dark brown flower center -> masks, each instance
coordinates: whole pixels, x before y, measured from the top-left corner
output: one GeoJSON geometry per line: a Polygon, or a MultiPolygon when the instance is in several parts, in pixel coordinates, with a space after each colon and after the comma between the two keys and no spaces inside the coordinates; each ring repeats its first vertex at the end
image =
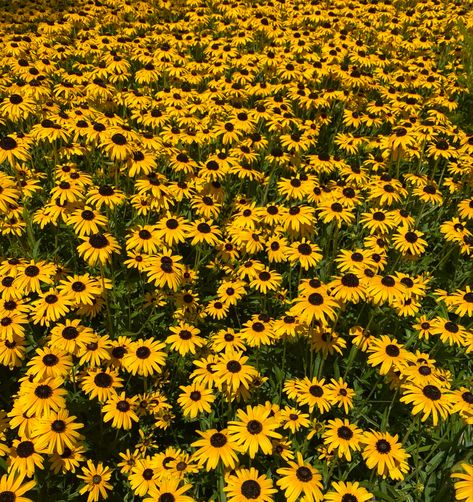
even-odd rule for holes
{"type": "Polygon", "coordinates": [[[441,391],[436,386],[432,385],[428,385],[423,388],[423,392],[424,396],[433,401],[436,401],[440,399],[442,395],[441,391]]]}
{"type": "Polygon", "coordinates": [[[72,326],[67,326],[63,329],[62,333],[62,337],[67,340],[71,340],[76,338],[80,335],[76,327],[72,326]]]}
{"type": "Polygon", "coordinates": [[[341,278],[341,282],[344,286],[349,287],[355,288],[359,286],[359,281],[358,277],[354,274],[352,273],[348,273],[341,278]]]}
{"type": "Polygon", "coordinates": [[[390,275],[383,277],[381,280],[382,285],[390,288],[395,286],[395,281],[390,275]]]}
{"type": "Polygon", "coordinates": [[[377,451],[382,454],[386,454],[390,452],[391,451],[391,447],[390,443],[386,440],[385,439],[381,439],[377,441],[375,446],[377,451]]]}
{"type": "Polygon", "coordinates": [[[251,480],[246,480],[242,483],[241,488],[241,494],[247,499],[256,499],[260,496],[261,492],[261,488],[258,482],[250,479],[251,480]]]}
{"type": "Polygon", "coordinates": [[[17,455],[21,458],[26,458],[31,456],[35,451],[33,442],[27,440],[19,443],[16,448],[17,455]]]}
{"type": "Polygon", "coordinates": [[[122,401],[117,402],[116,407],[117,410],[124,413],[128,412],[130,410],[130,406],[129,402],[125,400],[120,400],[122,401]]]}
{"type": "Polygon", "coordinates": [[[232,373],[238,373],[242,368],[241,364],[237,361],[236,360],[232,360],[228,362],[226,366],[229,372],[230,371],[232,373]]]}
{"type": "Polygon", "coordinates": [[[349,440],[353,437],[353,433],[351,429],[349,427],[345,426],[342,426],[338,428],[337,433],[338,437],[340,438],[348,441],[349,440]]]}
{"type": "Polygon", "coordinates": [[[89,237],[89,244],[95,249],[102,249],[108,246],[109,242],[107,238],[102,234],[97,233],[89,237]]]}
{"type": "Polygon", "coordinates": [[[113,379],[110,374],[103,372],[97,374],[94,378],[94,382],[97,387],[104,388],[108,388],[112,385],[113,381],[113,379]]]}
{"type": "Polygon", "coordinates": [[[212,434],[210,438],[210,443],[213,447],[217,448],[221,448],[222,447],[227,443],[227,439],[225,435],[219,432],[212,434]]]}
{"type": "Polygon", "coordinates": [[[262,423],[256,420],[250,420],[247,425],[247,429],[250,434],[255,435],[261,433],[263,429],[262,423]]]}
{"type": "Polygon", "coordinates": [[[398,357],[400,353],[400,351],[399,347],[393,344],[388,344],[385,349],[386,354],[391,357],[398,357]]]}
{"type": "Polygon", "coordinates": [[[61,433],[65,431],[66,427],[66,423],[62,420],[61,420],[57,419],[59,420],[54,420],[51,424],[51,430],[57,433],[61,433]]]}
{"type": "Polygon", "coordinates": [[[140,346],[136,351],[136,356],[140,359],[146,359],[151,355],[151,351],[148,347],[144,346],[140,346]]]}
{"type": "Polygon", "coordinates": [[[59,358],[54,354],[46,354],[42,359],[42,360],[45,365],[46,366],[50,367],[54,366],[59,362],[59,358]]]}
{"type": "Polygon", "coordinates": [[[51,397],[53,393],[53,392],[52,388],[48,385],[38,385],[35,390],[34,393],[38,398],[43,399],[47,399],[51,397]]]}
{"type": "Polygon", "coordinates": [[[312,385],[311,387],[310,385],[309,391],[312,396],[319,398],[323,396],[324,392],[322,387],[318,385],[312,385]]]}
{"type": "Polygon", "coordinates": [[[312,472],[309,468],[304,466],[301,466],[297,468],[296,472],[296,476],[299,481],[304,482],[308,482],[312,480],[313,476],[312,472]]]}
{"type": "Polygon", "coordinates": [[[316,306],[322,305],[324,302],[323,296],[320,294],[316,292],[313,293],[308,296],[308,301],[311,305],[316,306]]]}

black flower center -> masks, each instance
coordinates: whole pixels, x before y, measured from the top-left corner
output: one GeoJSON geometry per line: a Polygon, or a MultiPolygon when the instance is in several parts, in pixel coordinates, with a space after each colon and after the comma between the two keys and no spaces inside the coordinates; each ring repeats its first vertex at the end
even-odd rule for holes
{"type": "Polygon", "coordinates": [[[308,301],[311,305],[316,306],[322,305],[324,302],[323,296],[320,294],[316,292],[313,293],[308,296],[308,301]]]}
{"type": "Polygon", "coordinates": [[[465,391],[467,392],[462,393],[462,398],[465,402],[469,404],[473,404],[473,393],[469,391],[465,391]]]}
{"type": "Polygon", "coordinates": [[[258,482],[254,480],[246,480],[242,483],[241,488],[241,494],[248,499],[256,499],[260,496],[261,492],[261,488],[258,482]]]}
{"type": "Polygon", "coordinates": [[[158,499],[158,502],[175,502],[176,498],[175,497],[172,493],[168,492],[165,492],[160,495],[158,499]]]}
{"type": "Polygon", "coordinates": [[[92,210],[83,210],[81,214],[82,219],[87,221],[91,221],[93,220],[95,216],[92,210]]]}
{"type": "Polygon", "coordinates": [[[256,322],[252,324],[252,329],[256,332],[263,332],[265,328],[264,329],[264,324],[260,322],[256,322]]]}
{"type": "Polygon", "coordinates": [[[65,431],[66,427],[66,423],[62,420],[54,420],[51,424],[51,430],[57,433],[61,433],[65,431]]]}
{"type": "Polygon", "coordinates": [[[63,329],[62,333],[62,337],[67,340],[72,340],[78,337],[79,333],[76,327],[72,326],[67,326],[63,329]]]}
{"type": "Polygon", "coordinates": [[[353,437],[353,433],[351,429],[349,427],[345,426],[342,426],[338,428],[337,433],[338,437],[340,438],[348,441],[349,440],[353,437]]]}
{"type": "Polygon", "coordinates": [[[234,360],[232,360],[228,362],[226,366],[229,372],[230,371],[232,373],[237,373],[240,371],[241,371],[242,366],[241,365],[238,361],[234,360]]]}
{"type": "Polygon", "coordinates": [[[192,338],[192,333],[188,330],[187,330],[184,329],[179,332],[179,337],[183,340],[188,340],[192,338]]]}
{"type": "Polygon", "coordinates": [[[395,285],[395,281],[390,275],[383,277],[381,280],[382,285],[386,287],[394,287],[395,285]]]}
{"type": "Polygon", "coordinates": [[[113,379],[110,374],[103,372],[97,374],[94,378],[94,382],[97,387],[103,388],[107,388],[111,386],[113,382],[113,379]]]}
{"type": "Polygon", "coordinates": [[[126,138],[123,134],[119,133],[115,133],[111,138],[112,142],[117,145],[125,145],[127,142],[126,138]]]}
{"type": "Polygon", "coordinates": [[[303,243],[298,246],[298,250],[300,254],[307,256],[311,254],[312,253],[312,249],[310,245],[307,243],[303,243]]]}
{"type": "Polygon", "coordinates": [[[400,351],[399,347],[393,344],[388,344],[385,349],[386,354],[390,356],[391,357],[398,357],[400,353],[400,351]]]}
{"type": "Polygon", "coordinates": [[[17,455],[21,458],[26,458],[30,456],[34,453],[34,444],[30,441],[26,440],[28,441],[23,441],[18,444],[16,448],[17,455]]]}
{"type": "Polygon", "coordinates": [[[341,278],[341,282],[344,286],[348,287],[352,287],[355,288],[359,286],[359,281],[358,277],[354,274],[350,273],[348,273],[341,278]]]}
{"type": "Polygon", "coordinates": [[[412,279],[408,277],[405,277],[400,280],[400,281],[403,285],[409,288],[412,288],[414,285],[414,283],[412,279]]]}
{"type": "Polygon", "coordinates": [[[121,412],[125,413],[129,411],[130,410],[130,406],[129,402],[125,400],[120,400],[116,405],[116,409],[121,412]]]}
{"type": "Polygon", "coordinates": [[[312,385],[311,387],[310,385],[309,391],[312,396],[319,398],[323,396],[324,392],[322,387],[318,385],[312,385]]]}
{"type": "Polygon", "coordinates": [[[151,351],[149,348],[145,346],[140,346],[136,351],[136,356],[140,359],[146,359],[151,355],[151,351]]]}
{"type": "Polygon", "coordinates": [[[141,239],[146,240],[150,239],[152,235],[148,230],[144,229],[143,229],[139,231],[139,234],[138,234],[141,239]]]}
{"type": "Polygon", "coordinates": [[[261,433],[263,429],[262,423],[256,420],[250,420],[247,425],[247,429],[250,434],[255,435],[261,433]]]}
{"type": "Polygon", "coordinates": [[[53,392],[53,391],[49,385],[38,385],[35,390],[34,393],[38,398],[43,399],[47,399],[52,396],[53,392]]]}
{"type": "Polygon", "coordinates": [[[50,294],[45,297],[45,302],[50,305],[57,303],[58,299],[59,299],[57,295],[53,294],[50,294]]]}
{"type": "Polygon", "coordinates": [[[46,354],[42,359],[42,360],[45,365],[46,366],[51,367],[55,365],[59,362],[59,358],[54,354],[46,354]]]}
{"type": "Polygon", "coordinates": [[[460,330],[459,329],[458,325],[450,321],[447,321],[444,326],[447,331],[451,333],[456,333],[460,330]]]}
{"type": "Polygon", "coordinates": [[[101,196],[108,197],[113,196],[115,193],[114,189],[111,186],[107,185],[103,185],[102,187],[101,185],[98,191],[101,196]]]}
{"type": "Polygon", "coordinates": [[[341,499],[341,502],[358,502],[358,498],[355,495],[347,493],[343,495],[341,499]]]}
{"type": "Polygon", "coordinates": [[[37,266],[33,265],[30,265],[26,267],[24,271],[25,275],[29,277],[33,277],[37,276],[40,272],[40,270],[37,266]]]}
{"type": "Polygon", "coordinates": [[[423,388],[423,392],[424,396],[433,401],[436,401],[440,399],[442,395],[440,390],[436,386],[432,385],[428,385],[423,388]]]}
{"type": "Polygon", "coordinates": [[[12,138],[8,136],[6,136],[0,140],[0,148],[6,151],[12,150],[16,148],[17,147],[17,143],[14,138],[12,138]]]}
{"type": "Polygon", "coordinates": [[[109,242],[107,238],[102,234],[97,233],[89,237],[89,244],[95,249],[102,249],[108,246],[109,242]]]}
{"type": "Polygon", "coordinates": [[[154,472],[152,469],[148,468],[143,471],[142,475],[145,480],[150,480],[153,478],[154,472]]]}
{"type": "Polygon", "coordinates": [[[201,398],[202,397],[200,392],[198,391],[192,391],[189,396],[192,401],[199,401],[201,398]]]}
{"type": "Polygon", "coordinates": [[[385,439],[381,439],[377,441],[375,446],[377,451],[382,454],[386,454],[390,452],[391,451],[391,447],[390,443],[386,440],[385,439]]]}
{"type": "Polygon", "coordinates": [[[428,366],[423,365],[418,368],[418,372],[423,376],[427,376],[431,374],[432,372],[431,368],[428,366]]]}
{"type": "Polygon", "coordinates": [[[0,492],[0,502],[14,502],[16,499],[16,494],[10,491],[2,491],[4,492],[0,492]]]}
{"type": "Polygon", "coordinates": [[[304,482],[308,482],[312,480],[313,476],[312,472],[309,468],[304,466],[301,466],[297,468],[296,472],[296,476],[299,481],[304,482]]]}
{"type": "Polygon", "coordinates": [[[203,222],[197,225],[197,230],[201,233],[202,233],[206,234],[211,232],[211,228],[207,223],[203,222]]]}
{"type": "Polygon", "coordinates": [[[171,230],[177,229],[179,225],[178,220],[175,219],[175,218],[171,218],[166,221],[166,227],[171,230]]]}
{"type": "Polygon", "coordinates": [[[415,243],[418,239],[417,233],[409,231],[407,233],[406,231],[405,237],[406,241],[410,243],[415,243]]]}
{"type": "Polygon", "coordinates": [[[210,438],[210,443],[213,447],[217,448],[221,448],[222,447],[227,443],[227,439],[225,435],[219,432],[212,434],[210,438]]]}

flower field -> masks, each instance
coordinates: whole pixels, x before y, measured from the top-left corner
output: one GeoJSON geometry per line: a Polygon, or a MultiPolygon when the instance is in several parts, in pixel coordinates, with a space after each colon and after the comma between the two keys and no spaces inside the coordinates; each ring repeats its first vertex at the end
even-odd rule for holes
{"type": "Polygon", "coordinates": [[[473,1],[180,0],[176,2],[127,0],[13,0],[0,5],[0,502],[48,501],[267,502],[436,502],[473,500],[473,1]]]}

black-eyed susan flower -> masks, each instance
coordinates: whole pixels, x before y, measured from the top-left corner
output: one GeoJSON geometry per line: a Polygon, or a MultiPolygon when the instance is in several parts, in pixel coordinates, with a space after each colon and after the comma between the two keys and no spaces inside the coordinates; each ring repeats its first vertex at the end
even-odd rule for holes
{"type": "Polygon", "coordinates": [[[355,481],[356,482],[333,481],[331,485],[331,490],[325,494],[325,500],[328,502],[365,502],[373,499],[373,495],[365,488],[361,486],[359,482],[355,481]]]}
{"type": "Polygon", "coordinates": [[[433,425],[437,425],[439,417],[445,420],[450,414],[452,399],[449,390],[436,385],[430,384],[421,385],[414,383],[407,383],[403,389],[403,394],[400,399],[401,402],[410,403],[413,405],[412,413],[415,414],[423,413],[421,421],[426,421],[429,416],[432,416],[433,425]]]}
{"type": "Polygon", "coordinates": [[[159,486],[151,487],[148,492],[149,498],[145,498],[144,500],[149,502],[157,500],[179,502],[194,502],[195,499],[185,494],[187,492],[192,488],[192,484],[182,484],[181,487],[179,478],[165,478],[160,481],[159,486]]]}
{"type": "Polygon", "coordinates": [[[247,363],[249,357],[238,351],[229,350],[223,354],[214,362],[212,367],[213,375],[212,377],[219,386],[226,385],[230,392],[236,392],[241,385],[248,389],[253,379],[258,375],[258,371],[251,365],[247,363]]]}
{"type": "Polygon", "coordinates": [[[106,233],[96,233],[89,236],[80,237],[84,242],[77,247],[79,255],[85,259],[89,265],[93,266],[97,264],[97,263],[102,266],[109,262],[113,253],[119,252],[120,247],[116,239],[111,234],[104,232],[106,233]]]}
{"type": "Polygon", "coordinates": [[[237,453],[240,452],[240,448],[234,439],[228,433],[226,429],[218,431],[217,429],[210,429],[206,431],[196,431],[202,438],[192,443],[192,446],[197,448],[193,456],[196,461],[201,465],[205,465],[206,470],[216,469],[220,461],[226,467],[233,468],[237,465],[238,459],[237,453]]]}
{"type": "Polygon", "coordinates": [[[322,488],[322,478],[318,470],[304,460],[301,453],[299,451],[296,456],[297,461],[288,461],[289,467],[285,467],[277,469],[277,473],[281,476],[275,483],[282,489],[288,502],[296,502],[300,496],[307,500],[318,502],[323,501],[322,488]]]}
{"type": "Polygon", "coordinates": [[[37,349],[36,354],[27,364],[28,368],[27,374],[32,375],[35,380],[39,381],[50,377],[54,378],[56,377],[65,378],[71,370],[72,366],[72,359],[70,355],[60,350],[47,347],[41,349],[37,349]]]}
{"type": "Polygon", "coordinates": [[[410,456],[398,441],[398,434],[393,436],[386,432],[368,431],[364,433],[362,442],[363,446],[362,455],[365,462],[369,469],[376,469],[378,475],[384,478],[389,477],[396,480],[402,480],[409,469],[407,460],[410,456]]]}
{"type": "Polygon", "coordinates": [[[337,379],[331,379],[330,383],[327,385],[328,397],[331,405],[335,405],[344,409],[345,413],[348,413],[351,408],[353,408],[353,399],[355,396],[355,391],[349,387],[347,383],[341,378],[337,379]]]}
{"type": "Polygon", "coordinates": [[[129,475],[130,486],[135,494],[142,497],[146,495],[150,490],[158,487],[159,481],[157,470],[155,469],[154,464],[150,457],[143,457],[145,458],[136,459],[135,465],[133,466],[129,475]]]}
{"type": "Polygon", "coordinates": [[[35,487],[36,483],[33,479],[24,483],[24,476],[11,472],[3,475],[0,479],[0,497],[5,498],[5,500],[19,502],[32,502],[32,499],[22,496],[28,491],[35,487]]]}
{"type": "Polygon", "coordinates": [[[211,409],[211,405],[215,399],[215,397],[212,391],[201,384],[194,382],[190,385],[186,386],[180,386],[182,393],[179,395],[178,402],[182,409],[184,416],[187,416],[192,419],[203,413],[210,413],[211,409]]]}
{"type": "Polygon", "coordinates": [[[107,401],[111,397],[116,394],[118,388],[123,387],[123,379],[119,376],[117,372],[109,368],[104,369],[104,370],[96,368],[97,369],[89,369],[85,375],[81,378],[81,386],[84,392],[91,399],[97,398],[101,402],[107,401]]]}
{"type": "Polygon", "coordinates": [[[289,312],[290,314],[298,317],[300,321],[306,323],[308,325],[314,321],[319,321],[324,322],[335,319],[336,313],[335,309],[339,307],[338,302],[330,296],[321,287],[320,291],[315,291],[303,296],[297,297],[294,301],[294,303],[289,312]]]}
{"type": "Polygon", "coordinates": [[[14,440],[8,456],[8,463],[9,471],[13,473],[18,473],[19,476],[28,477],[33,477],[36,469],[40,470],[43,469],[43,458],[39,452],[34,440],[24,438],[26,439],[18,439],[14,440]]]}
{"type": "Polygon", "coordinates": [[[270,454],[272,450],[271,438],[279,438],[282,436],[275,431],[279,425],[278,421],[270,415],[270,410],[262,406],[247,406],[245,411],[238,409],[236,415],[239,420],[229,421],[228,432],[235,442],[240,445],[243,451],[248,453],[250,458],[254,458],[256,454],[259,450],[266,454],[270,454]]]}
{"type": "Polygon", "coordinates": [[[124,392],[113,395],[108,399],[102,407],[102,411],[104,414],[103,418],[104,422],[112,422],[112,427],[120,429],[131,429],[133,422],[138,422],[139,418],[136,414],[135,410],[137,403],[137,397],[126,397],[124,392]]]}
{"type": "Polygon", "coordinates": [[[360,451],[360,442],[362,439],[362,430],[355,425],[350,423],[347,419],[338,419],[329,420],[325,428],[322,436],[329,453],[335,451],[338,457],[345,458],[350,462],[352,458],[352,452],[360,451]]]}
{"type": "Polygon", "coordinates": [[[196,348],[201,347],[207,342],[200,335],[199,337],[200,330],[194,326],[185,323],[181,323],[177,326],[172,326],[169,328],[171,333],[166,339],[166,343],[170,344],[170,348],[177,351],[183,356],[190,352],[190,353],[195,354],[196,348]]]}
{"type": "Polygon", "coordinates": [[[87,465],[82,467],[82,474],[78,474],[77,477],[83,481],[84,485],[79,491],[80,494],[87,494],[87,502],[96,502],[101,498],[108,499],[108,490],[110,490],[114,487],[109,483],[112,475],[111,469],[100,462],[96,465],[89,459],[87,461],[87,465]]]}
{"type": "Polygon", "coordinates": [[[255,468],[251,467],[250,469],[241,468],[237,469],[227,477],[227,483],[224,490],[227,495],[228,502],[244,502],[248,500],[255,500],[259,502],[269,502],[273,500],[272,496],[277,490],[273,488],[273,483],[267,476],[258,472],[255,468]]]}
{"type": "Polygon", "coordinates": [[[161,372],[166,359],[166,353],[161,350],[165,347],[165,344],[156,340],[150,339],[134,340],[130,345],[129,350],[124,356],[122,360],[123,367],[132,374],[135,375],[147,376],[161,372]]]}
{"type": "Polygon", "coordinates": [[[320,413],[324,413],[330,409],[330,403],[327,396],[328,390],[324,379],[319,380],[315,378],[310,379],[306,377],[296,383],[294,397],[300,405],[308,405],[309,409],[311,412],[317,407],[320,413]]]}
{"type": "Polygon", "coordinates": [[[380,366],[380,374],[385,375],[394,366],[395,368],[406,363],[406,352],[402,344],[399,344],[396,339],[392,339],[386,335],[382,335],[381,337],[372,339],[369,345],[368,350],[369,355],[368,359],[368,363],[374,367],[380,366]]]}
{"type": "Polygon", "coordinates": [[[40,451],[44,451],[51,454],[54,453],[63,454],[66,447],[72,449],[76,446],[81,438],[81,436],[78,430],[83,428],[83,424],[75,422],[76,416],[70,416],[66,409],[48,414],[44,417],[37,420],[36,424],[34,425],[32,435],[35,439],[37,447],[40,451]]]}
{"type": "Polygon", "coordinates": [[[309,415],[300,411],[300,410],[286,406],[282,411],[280,415],[283,429],[289,429],[294,435],[300,428],[307,428],[310,423],[308,419],[309,415]]]}
{"type": "Polygon", "coordinates": [[[183,278],[185,267],[179,262],[183,259],[180,255],[175,255],[169,250],[164,250],[158,254],[148,259],[145,268],[149,281],[159,288],[168,287],[172,290],[176,291],[183,278]]]}
{"type": "Polygon", "coordinates": [[[68,392],[60,387],[63,383],[62,378],[55,378],[48,378],[38,382],[24,382],[21,389],[18,403],[29,416],[41,416],[54,411],[58,411],[66,407],[64,397],[68,392]]]}
{"type": "Polygon", "coordinates": [[[421,237],[425,234],[422,232],[404,227],[399,230],[393,237],[394,248],[398,250],[403,254],[407,254],[413,256],[418,256],[423,254],[427,246],[427,242],[421,237]]]}
{"type": "Polygon", "coordinates": [[[156,228],[152,225],[143,225],[138,227],[130,233],[126,240],[126,247],[127,251],[142,252],[146,254],[155,254],[161,244],[160,237],[156,228]]]}

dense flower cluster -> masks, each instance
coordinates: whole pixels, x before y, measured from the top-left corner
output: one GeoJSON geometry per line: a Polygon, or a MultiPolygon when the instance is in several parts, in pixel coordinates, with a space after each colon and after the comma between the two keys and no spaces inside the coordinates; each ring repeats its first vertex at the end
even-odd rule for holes
{"type": "Polygon", "coordinates": [[[473,445],[472,353],[473,349],[473,137],[463,115],[470,98],[465,68],[465,41],[473,28],[473,10],[467,1],[253,1],[233,2],[109,0],[12,3],[4,9],[0,25],[0,411],[0,501],[67,500],[131,499],[166,502],[209,501],[361,502],[378,500],[472,500],[473,472],[466,453],[473,445]]]}

